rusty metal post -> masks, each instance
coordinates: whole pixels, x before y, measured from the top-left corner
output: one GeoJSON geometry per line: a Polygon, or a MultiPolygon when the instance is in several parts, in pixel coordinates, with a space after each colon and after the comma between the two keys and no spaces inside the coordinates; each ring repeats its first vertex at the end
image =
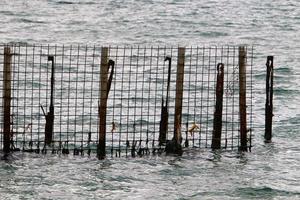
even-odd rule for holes
{"type": "Polygon", "coordinates": [[[224,65],[223,63],[219,63],[217,66],[217,76],[216,95],[216,102],[214,115],[213,128],[212,144],[211,147],[213,149],[220,149],[221,147],[221,143],[222,123],[222,119],[223,103],[224,83],[224,65]]]}
{"type": "Polygon", "coordinates": [[[266,95],[265,114],[265,132],[264,139],[265,137],[265,142],[271,142],[272,136],[272,127],[273,109],[273,56],[268,56],[267,59],[266,65],[267,69],[266,80],[266,95]]]}
{"type": "Polygon", "coordinates": [[[106,120],[107,102],[108,92],[107,94],[108,86],[108,48],[106,47],[102,47],[101,50],[101,55],[100,76],[100,106],[98,111],[99,115],[99,141],[97,149],[97,153],[98,159],[104,159],[106,154],[106,120]]]}
{"type": "Polygon", "coordinates": [[[11,136],[12,138],[10,124],[11,126],[11,108],[10,110],[11,104],[11,67],[12,55],[10,47],[6,46],[4,49],[4,57],[3,78],[3,126],[4,124],[3,131],[3,136],[4,134],[3,143],[3,149],[4,153],[10,153],[11,136]]]}
{"type": "Polygon", "coordinates": [[[239,47],[239,105],[240,125],[240,150],[243,151],[247,151],[247,126],[246,99],[246,49],[244,46],[240,46],[242,47],[239,47]]]}
{"type": "Polygon", "coordinates": [[[164,98],[162,98],[162,102],[161,117],[159,131],[159,144],[160,146],[166,143],[166,138],[168,130],[169,113],[168,113],[169,95],[170,86],[171,74],[171,57],[167,57],[166,56],[165,61],[168,61],[168,72],[167,87],[166,102],[164,106],[164,98]]]}
{"type": "MultiPolygon", "coordinates": [[[[48,61],[51,61],[51,86],[50,103],[49,110],[47,114],[44,114],[46,120],[45,129],[45,147],[46,145],[50,146],[52,143],[53,138],[54,122],[54,91],[55,73],[55,66],[54,62],[55,60],[54,56],[48,56],[48,61]]],[[[42,108],[44,113],[45,113],[43,107],[42,108]]]]}

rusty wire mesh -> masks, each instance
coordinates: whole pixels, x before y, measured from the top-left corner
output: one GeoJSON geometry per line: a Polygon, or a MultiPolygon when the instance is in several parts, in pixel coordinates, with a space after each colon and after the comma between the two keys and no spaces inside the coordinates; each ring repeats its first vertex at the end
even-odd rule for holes
{"type": "MultiPolygon", "coordinates": [[[[74,46],[29,45],[15,44],[9,45],[13,54],[12,59],[12,71],[11,128],[12,136],[11,149],[38,152],[45,148],[52,152],[89,153],[97,149],[99,126],[98,108],[99,104],[100,66],[101,46],[74,46]],[[55,66],[54,107],[54,126],[52,146],[48,147],[44,145],[45,117],[41,107],[47,112],[49,112],[51,64],[47,59],[49,55],[53,55],[55,66]]],[[[162,105],[162,99],[166,100],[167,89],[168,63],[164,61],[166,56],[171,57],[171,75],[168,111],[169,115],[169,122],[167,140],[173,139],[177,59],[177,48],[161,47],[109,47],[109,58],[115,62],[115,68],[111,88],[108,96],[106,146],[107,152],[112,155],[120,155],[122,151],[127,154],[132,153],[133,146],[137,153],[143,153],[162,151],[164,146],[159,145],[158,139],[162,105]]],[[[204,47],[189,47],[185,49],[185,66],[182,117],[182,123],[181,127],[183,140],[182,145],[187,147],[210,148],[212,136],[216,83],[217,63],[223,63],[225,67],[222,136],[221,144],[222,148],[232,149],[240,147],[239,122],[239,85],[238,46],[204,47]],[[194,124],[199,128],[189,131],[194,124]]],[[[251,147],[252,107],[252,71],[253,47],[247,47],[247,119],[249,131],[248,138],[248,147],[251,147]]],[[[0,45],[0,96],[3,96],[3,54],[5,45],[0,45]]],[[[3,149],[3,126],[2,105],[1,103],[0,136],[0,149],[3,149]]]]}

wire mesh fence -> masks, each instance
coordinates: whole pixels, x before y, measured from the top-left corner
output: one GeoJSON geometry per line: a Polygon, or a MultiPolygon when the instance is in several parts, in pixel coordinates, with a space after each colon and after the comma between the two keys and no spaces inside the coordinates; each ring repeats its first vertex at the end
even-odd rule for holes
{"type": "MultiPolygon", "coordinates": [[[[10,146],[11,150],[18,150],[36,152],[44,152],[48,151],[78,154],[89,154],[96,151],[99,145],[99,113],[101,89],[101,76],[100,65],[103,48],[99,46],[61,46],[39,45],[14,45],[0,45],[0,95],[4,97],[5,92],[4,83],[5,48],[9,47],[11,51],[11,67],[10,146]],[[47,140],[47,119],[51,114],[53,118],[51,138],[47,140]]],[[[139,155],[164,151],[166,143],[173,138],[174,134],[176,83],[176,78],[178,58],[178,48],[166,47],[108,47],[108,86],[106,120],[106,153],[115,156],[119,156],[123,153],[133,155],[139,155]],[[163,127],[166,134],[162,135],[163,127]]],[[[224,84],[221,148],[234,149],[240,147],[239,86],[239,47],[233,46],[185,47],[181,126],[180,127],[182,138],[181,144],[185,147],[211,148],[213,125],[216,102],[217,67],[220,62],[224,64],[224,84]]],[[[247,125],[248,129],[247,142],[247,148],[251,148],[252,106],[252,71],[253,47],[246,47],[246,53],[247,125]]],[[[4,98],[1,102],[0,137],[0,149],[3,149],[4,127],[4,98]]]]}

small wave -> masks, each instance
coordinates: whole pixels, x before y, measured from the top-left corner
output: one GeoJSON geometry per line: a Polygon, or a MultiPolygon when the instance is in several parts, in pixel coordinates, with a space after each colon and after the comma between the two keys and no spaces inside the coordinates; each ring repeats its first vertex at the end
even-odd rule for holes
{"type": "Polygon", "coordinates": [[[60,4],[67,4],[65,5],[76,4],[74,2],[64,1],[59,1],[55,3],[60,4]]]}
{"type": "Polygon", "coordinates": [[[274,89],[274,94],[277,96],[282,96],[286,97],[286,95],[295,95],[299,94],[299,90],[288,89],[282,88],[278,88],[274,89]]]}
{"type": "Polygon", "coordinates": [[[80,5],[88,5],[97,4],[94,2],[77,2],[63,1],[59,1],[55,3],[58,3],[56,4],[67,5],[77,4],[80,5]]]}
{"type": "Polygon", "coordinates": [[[228,34],[224,32],[208,31],[210,32],[201,32],[200,35],[201,36],[214,38],[215,37],[221,37],[228,36],[228,34]]]}
{"type": "MultiPolygon", "coordinates": [[[[291,75],[287,75],[279,74],[281,75],[275,74],[274,75],[274,79],[278,81],[279,79],[283,81],[286,81],[290,76],[291,75]]],[[[253,75],[255,79],[260,80],[265,80],[266,78],[266,74],[264,73],[260,73],[262,74],[257,74],[253,75]]]]}
{"type": "Polygon", "coordinates": [[[10,11],[1,11],[1,14],[9,16],[13,16],[16,14],[14,12],[10,11]]]}
{"type": "Polygon", "coordinates": [[[266,78],[266,74],[264,73],[260,73],[262,74],[255,74],[254,77],[256,79],[260,79],[258,80],[265,79],[266,78]]]}
{"type": "Polygon", "coordinates": [[[20,22],[27,23],[33,23],[40,24],[44,24],[47,22],[34,20],[28,19],[20,19],[20,22]]]}
{"type": "Polygon", "coordinates": [[[291,68],[287,67],[278,67],[280,68],[276,68],[274,69],[275,73],[274,71],[275,74],[285,75],[289,75],[294,74],[293,70],[291,68]]]}
{"type": "Polygon", "coordinates": [[[270,198],[272,196],[289,196],[300,195],[300,193],[296,192],[292,192],[284,190],[273,189],[273,188],[267,186],[263,186],[263,187],[255,187],[238,188],[236,192],[243,196],[252,197],[266,198],[270,198]]]}
{"type": "Polygon", "coordinates": [[[275,68],[276,73],[280,72],[283,73],[291,73],[292,71],[293,70],[288,67],[278,67],[280,68],[275,68]]]}
{"type": "Polygon", "coordinates": [[[139,125],[146,125],[150,123],[146,120],[142,119],[137,119],[139,120],[136,120],[134,124],[139,125]]]}

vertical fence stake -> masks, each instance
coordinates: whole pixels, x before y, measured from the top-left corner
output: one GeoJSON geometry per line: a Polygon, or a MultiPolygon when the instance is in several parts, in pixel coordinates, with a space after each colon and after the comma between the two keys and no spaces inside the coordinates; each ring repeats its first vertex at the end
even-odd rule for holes
{"type": "Polygon", "coordinates": [[[181,134],[181,126],[182,108],[183,90],[184,72],[185,52],[185,48],[178,48],[178,58],[177,71],[176,90],[175,109],[174,131],[174,137],[177,143],[177,144],[181,144],[182,137],[181,134]]]}
{"type": "Polygon", "coordinates": [[[239,105],[240,125],[240,150],[243,151],[247,151],[247,121],[246,114],[247,116],[246,109],[246,50],[244,46],[240,46],[239,49],[239,105]]]}
{"type": "MultiPolygon", "coordinates": [[[[45,147],[46,145],[50,146],[52,143],[53,138],[54,120],[54,91],[55,73],[54,56],[48,56],[48,61],[51,61],[51,88],[50,101],[49,112],[46,114],[44,114],[46,120],[45,129],[45,147]]],[[[44,110],[42,106],[43,111],[44,113],[44,110]]]]}
{"type": "Polygon", "coordinates": [[[167,87],[166,102],[164,106],[164,98],[162,98],[162,103],[161,118],[159,132],[159,144],[160,146],[166,143],[166,138],[168,130],[168,123],[169,115],[168,111],[169,97],[170,84],[171,74],[171,57],[167,57],[166,56],[165,61],[168,61],[168,72],[167,87]]]}
{"type": "Polygon", "coordinates": [[[4,58],[3,79],[3,125],[4,123],[3,132],[4,136],[3,141],[3,150],[5,154],[9,153],[10,152],[10,148],[11,138],[12,137],[10,129],[11,121],[11,109],[10,111],[11,103],[11,62],[12,56],[10,47],[6,46],[4,49],[4,58]]]}
{"type": "Polygon", "coordinates": [[[176,85],[176,90],[175,109],[174,130],[174,136],[171,142],[168,142],[166,146],[166,151],[167,153],[171,153],[182,154],[182,148],[181,144],[182,140],[181,129],[182,107],[183,91],[184,69],[185,53],[185,48],[183,47],[179,47],[178,50],[177,72],[176,85]]]}
{"type": "Polygon", "coordinates": [[[99,115],[99,141],[97,149],[97,153],[98,159],[104,159],[106,154],[106,147],[106,116],[107,104],[107,100],[108,94],[107,96],[108,82],[108,48],[106,47],[102,47],[101,50],[101,55],[100,76],[100,106],[98,111],[99,115]]]}
{"type": "Polygon", "coordinates": [[[266,95],[265,114],[265,142],[271,142],[272,136],[272,126],[273,108],[273,56],[268,56],[267,59],[266,65],[267,69],[266,80],[266,95]]]}
{"type": "Polygon", "coordinates": [[[211,147],[213,149],[220,149],[221,147],[221,143],[222,123],[222,117],[223,103],[224,83],[224,65],[223,63],[219,63],[217,66],[217,77],[216,96],[216,102],[214,115],[213,130],[212,144],[211,147]]]}

